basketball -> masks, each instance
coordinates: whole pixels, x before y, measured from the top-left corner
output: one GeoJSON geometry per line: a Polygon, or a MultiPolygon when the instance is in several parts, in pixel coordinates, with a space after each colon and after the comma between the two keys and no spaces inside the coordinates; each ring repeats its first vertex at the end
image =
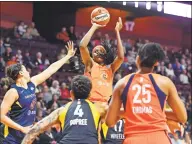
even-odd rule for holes
{"type": "Polygon", "coordinates": [[[106,11],[106,9],[102,7],[97,7],[99,8],[96,8],[92,11],[91,16],[91,21],[94,23],[96,23],[100,25],[107,25],[110,19],[110,15],[108,11],[107,9],[106,11]]]}

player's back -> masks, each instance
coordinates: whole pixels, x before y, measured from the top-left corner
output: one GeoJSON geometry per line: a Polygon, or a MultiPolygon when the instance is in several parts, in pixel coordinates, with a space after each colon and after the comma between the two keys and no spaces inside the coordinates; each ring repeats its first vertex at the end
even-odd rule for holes
{"type": "Polygon", "coordinates": [[[69,103],[65,106],[64,111],[60,113],[59,119],[61,123],[62,130],[62,134],[60,142],[60,144],[68,144],[66,143],[73,144],[97,144],[98,142],[98,126],[100,118],[100,114],[99,113],[91,102],[87,100],[76,100],[71,103],[69,103]]]}
{"type": "Polygon", "coordinates": [[[149,73],[147,74],[132,74],[128,76],[125,77],[125,81],[126,85],[123,92],[122,96],[125,112],[126,121],[125,122],[125,137],[137,134],[152,133],[150,132],[167,131],[166,118],[164,111],[164,108],[167,97],[167,96],[162,90],[159,86],[163,86],[162,82],[158,82],[161,77],[163,80],[163,76],[155,74],[149,73]]]}

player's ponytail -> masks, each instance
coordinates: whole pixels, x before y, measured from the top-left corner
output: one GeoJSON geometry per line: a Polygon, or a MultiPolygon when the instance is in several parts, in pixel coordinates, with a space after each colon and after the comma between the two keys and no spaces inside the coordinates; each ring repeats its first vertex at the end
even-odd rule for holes
{"type": "Polygon", "coordinates": [[[22,66],[21,64],[15,64],[10,66],[8,66],[6,71],[8,71],[6,73],[7,77],[1,79],[1,83],[0,81],[1,87],[7,87],[8,90],[12,84],[14,84],[18,77],[20,70],[21,72],[22,66]]]}
{"type": "Polygon", "coordinates": [[[11,78],[9,77],[4,77],[6,78],[2,78],[0,82],[1,87],[7,90],[11,88],[9,87],[16,82],[11,78]]]}

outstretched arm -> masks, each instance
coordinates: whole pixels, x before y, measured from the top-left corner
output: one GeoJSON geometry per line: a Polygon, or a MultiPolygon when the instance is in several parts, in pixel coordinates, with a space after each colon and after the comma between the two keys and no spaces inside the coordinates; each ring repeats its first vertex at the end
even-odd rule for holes
{"type": "Polygon", "coordinates": [[[82,39],[80,43],[80,51],[83,62],[86,68],[89,67],[91,68],[93,64],[93,60],[90,56],[89,50],[88,50],[87,46],[89,42],[91,39],[91,38],[96,30],[100,27],[103,27],[97,24],[93,23],[92,27],[90,29],[82,39]]]}
{"type": "Polygon", "coordinates": [[[122,21],[120,17],[119,16],[119,20],[116,24],[115,30],[118,44],[117,43],[117,47],[118,51],[117,56],[114,61],[111,65],[111,67],[114,74],[119,68],[123,62],[124,60],[124,50],[120,36],[120,33],[119,32],[122,28],[122,21]]]}
{"type": "Polygon", "coordinates": [[[72,57],[73,57],[76,51],[75,49],[74,51],[74,47],[73,42],[68,42],[68,46],[66,46],[67,50],[68,50],[68,54],[63,58],[57,61],[52,64],[45,70],[41,73],[31,78],[31,80],[36,86],[40,84],[46,80],[52,75],[59,70],[62,66],[64,64],[72,57]]]}
{"type": "Polygon", "coordinates": [[[47,129],[53,125],[57,123],[59,123],[59,116],[60,112],[65,108],[63,107],[62,107],[58,109],[53,112],[48,116],[43,119],[34,125],[28,133],[27,133],[22,142],[22,144],[32,144],[32,143],[38,135],[42,133],[47,129]]]}

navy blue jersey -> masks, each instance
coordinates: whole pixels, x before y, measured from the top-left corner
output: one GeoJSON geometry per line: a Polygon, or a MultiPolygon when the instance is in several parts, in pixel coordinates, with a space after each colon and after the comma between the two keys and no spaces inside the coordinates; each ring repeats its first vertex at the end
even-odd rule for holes
{"type": "MultiPolygon", "coordinates": [[[[14,84],[10,87],[13,88],[17,90],[19,96],[18,100],[14,102],[8,114],[9,117],[15,122],[22,126],[28,126],[32,125],[35,121],[36,113],[36,100],[35,89],[36,89],[35,85],[31,82],[30,82],[26,85],[28,85],[28,88],[26,89],[22,87],[19,87],[15,84],[14,84]]],[[[22,132],[11,128],[6,125],[3,125],[3,133],[4,137],[3,144],[8,144],[6,143],[15,144],[20,144],[25,135],[22,132]]]]}
{"type": "Polygon", "coordinates": [[[62,144],[98,144],[98,128],[100,119],[100,115],[93,104],[88,100],[76,100],[67,104],[66,104],[64,109],[61,113],[59,117],[62,129],[62,134],[61,139],[59,143],[62,144]]]}
{"type": "Polygon", "coordinates": [[[115,126],[110,128],[108,128],[108,127],[104,122],[102,125],[102,138],[103,144],[122,144],[124,139],[125,139],[124,136],[124,122],[123,120],[119,120],[115,126]]]}

